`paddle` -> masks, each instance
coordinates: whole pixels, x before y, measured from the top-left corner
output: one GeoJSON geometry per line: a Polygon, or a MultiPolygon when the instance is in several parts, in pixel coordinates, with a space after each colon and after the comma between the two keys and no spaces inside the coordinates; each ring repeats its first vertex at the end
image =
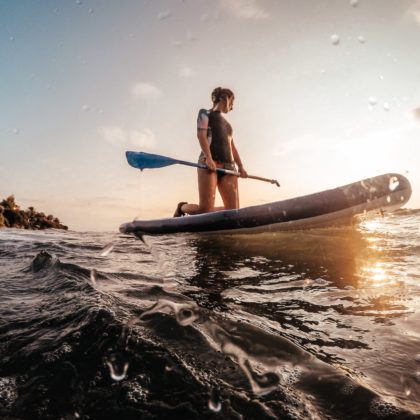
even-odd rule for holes
{"type": "MultiPolygon", "coordinates": [[[[169,166],[175,164],[179,164],[205,169],[208,167],[204,164],[195,163],[181,160],[174,159],[169,157],[141,152],[126,151],[127,160],[130,166],[141,170],[145,169],[158,168],[169,166]]],[[[271,183],[281,187],[277,180],[264,178],[262,177],[252,175],[248,175],[247,178],[258,180],[271,183]]],[[[216,171],[221,173],[233,175],[240,176],[240,173],[235,171],[220,168],[216,168],[216,171]]]]}

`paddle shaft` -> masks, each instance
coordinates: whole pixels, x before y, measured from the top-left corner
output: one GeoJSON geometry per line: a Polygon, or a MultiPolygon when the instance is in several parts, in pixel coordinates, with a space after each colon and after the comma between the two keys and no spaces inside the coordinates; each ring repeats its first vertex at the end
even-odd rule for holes
{"type": "MultiPolygon", "coordinates": [[[[280,185],[277,180],[251,175],[247,175],[247,178],[258,180],[271,183],[276,185],[280,188],[280,185]]],[[[208,169],[207,165],[203,164],[195,163],[187,161],[179,160],[176,162],[183,165],[195,167],[203,169],[208,169]]],[[[221,168],[216,168],[216,171],[220,173],[232,175],[240,177],[240,173],[235,171],[221,168]]]]}

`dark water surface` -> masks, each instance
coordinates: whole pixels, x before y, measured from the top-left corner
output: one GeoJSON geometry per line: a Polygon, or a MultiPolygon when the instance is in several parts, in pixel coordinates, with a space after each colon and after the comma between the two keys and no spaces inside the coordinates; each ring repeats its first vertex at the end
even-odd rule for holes
{"type": "Polygon", "coordinates": [[[32,232],[7,229],[0,230],[0,418],[51,419],[246,418],[345,419],[394,418],[419,418],[420,408],[420,211],[402,210],[388,217],[368,220],[357,226],[248,236],[214,236],[182,235],[170,237],[146,237],[144,241],[114,233],[32,232]]]}

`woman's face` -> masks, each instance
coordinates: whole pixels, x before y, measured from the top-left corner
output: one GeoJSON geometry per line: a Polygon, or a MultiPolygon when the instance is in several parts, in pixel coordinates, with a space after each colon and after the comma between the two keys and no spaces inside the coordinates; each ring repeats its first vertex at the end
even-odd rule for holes
{"type": "Polygon", "coordinates": [[[223,101],[224,103],[224,108],[223,112],[226,113],[227,113],[233,109],[234,99],[234,97],[232,96],[230,96],[226,98],[227,99],[223,101]]]}

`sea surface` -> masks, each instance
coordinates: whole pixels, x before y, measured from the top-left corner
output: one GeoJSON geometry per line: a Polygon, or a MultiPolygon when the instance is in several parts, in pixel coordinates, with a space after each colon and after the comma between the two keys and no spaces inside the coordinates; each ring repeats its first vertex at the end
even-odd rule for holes
{"type": "Polygon", "coordinates": [[[420,210],[401,210],[391,215],[366,219],[353,226],[269,234],[227,236],[186,234],[139,239],[114,232],[100,233],[65,231],[27,231],[12,229],[0,229],[0,419],[322,419],[420,418],[420,210]]]}

